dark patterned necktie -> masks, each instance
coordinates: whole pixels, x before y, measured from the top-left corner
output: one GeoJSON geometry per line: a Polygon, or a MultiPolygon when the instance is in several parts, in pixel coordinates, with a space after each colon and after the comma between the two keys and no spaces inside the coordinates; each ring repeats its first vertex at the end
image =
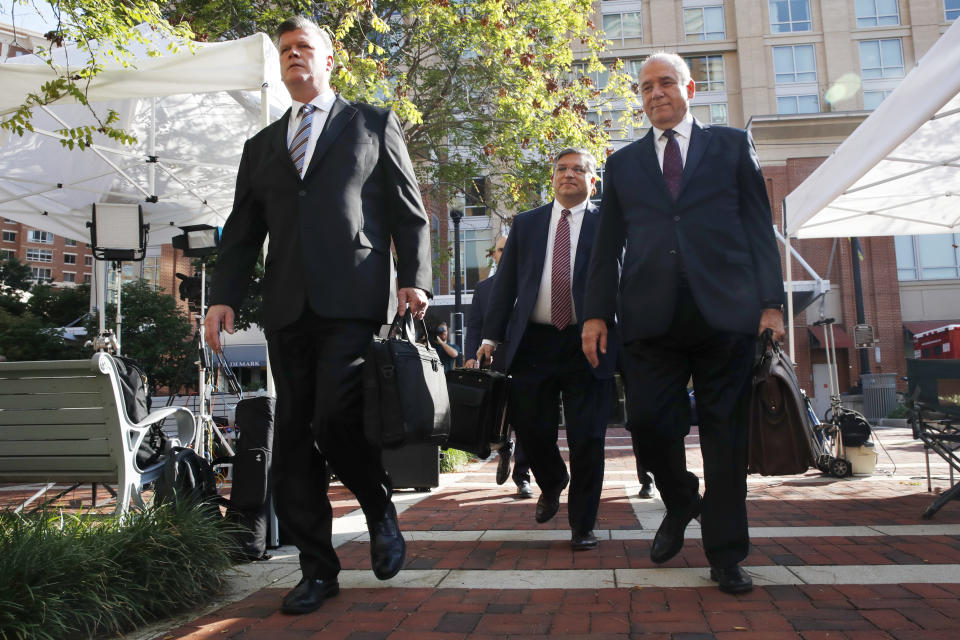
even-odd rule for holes
{"type": "Polygon", "coordinates": [[[570,234],[569,217],[572,213],[567,209],[563,209],[557,227],[553,249],[551,279],[551,322],[557,329],[562,330],[570,324],[572,319],[572,305],[570,283],[570,234]]]}
{"type": "Polygon", "coordinates": [[[678,196],[682,179],[683,165],[679,144],[676,138],[676,131],[671,129],[663,131],[663,135],[667,137],[667,143],[664,151],[663,162],[663,175],[674,201],[678,196]]]}
{"type": "Polygon", "coordinates": [[[316,109],[315,105],[305,104],[300,109],[299,114],[303,116],[302,120],[290,145],[290,154],[298,172],[302,174],[305,156],[310,136],[313,114],[316,109]]]}

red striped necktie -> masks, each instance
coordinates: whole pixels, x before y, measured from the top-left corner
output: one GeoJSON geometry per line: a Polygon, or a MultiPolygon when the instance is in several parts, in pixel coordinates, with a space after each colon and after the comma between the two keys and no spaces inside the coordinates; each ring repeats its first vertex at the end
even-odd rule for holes
{"type": "Polygon", "coordinates": [[[298,172],[302,175],[305,156],[310,136],[313,114],[316,108],[313,104],[303,104],[298,113],[303,116],[302,120],[290,145],[290,154],[298,172]]]}
{"type": "Polygon", "coordinates": [[[572,304],[570,280],[570,248],[571,244],[569,218],[571,214],[570,210],[563,208],[557,227],[553,249],[551,279],[551,322],[557,329],[562,330],[570,324],[572,319],[572,304]]]}

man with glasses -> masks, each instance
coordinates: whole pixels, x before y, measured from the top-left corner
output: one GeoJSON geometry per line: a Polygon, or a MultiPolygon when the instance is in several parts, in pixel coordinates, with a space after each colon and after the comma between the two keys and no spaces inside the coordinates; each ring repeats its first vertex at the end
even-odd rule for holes
{"type": "Polygon", "coordinates": [[[610,348],[596,368],[589,365],[581,349],[580,338],[587,267],[599,216],[598,210],[589,200],[596,184],[596,161],[587,149],[570,148],[559,151],[554,162],[552,182],[555,201],[516,216],[506,243],[483,324],[483,340],[476,359],[492,358],[512,375],[509,416],[541,491],[535,513],[536,522],[545,523],[558,512],[561,493],[570,482],[568,519],[571,529],[571,547],[575,550],[593,549],[598,543],[593,531],[599,506],[604,470],[604,439],[613,397],[616,351],[610,348]],[[558,444],[559,406],[563,402],[570,462],[569,474],[558,444]]]}

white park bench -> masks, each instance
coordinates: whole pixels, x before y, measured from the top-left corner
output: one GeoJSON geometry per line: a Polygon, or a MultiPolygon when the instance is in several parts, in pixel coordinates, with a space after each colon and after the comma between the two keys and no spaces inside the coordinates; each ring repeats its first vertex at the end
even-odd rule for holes
{"type": "Polygon", "coordinates": [[[40,483],[45,485],[18,508],[21,509],[58,483],[69,483],[74,487],[88,483],[116,484],[116,514],[125,514],[131,499],[142,508],[141,486],[157,479],[163,471],[164,461],[157,462],[144,469],[137,469],[136,454],[150,425],[166,418],[175,419],[178,443],[190,444],[195,436],[195,422],[191,411],[181,407],[167,407],[156,411],[140,422],[134,424],[127,416],[118,375],[112,356],[100,352],[88,360],[0,362],[0,483],[40,483]]]}

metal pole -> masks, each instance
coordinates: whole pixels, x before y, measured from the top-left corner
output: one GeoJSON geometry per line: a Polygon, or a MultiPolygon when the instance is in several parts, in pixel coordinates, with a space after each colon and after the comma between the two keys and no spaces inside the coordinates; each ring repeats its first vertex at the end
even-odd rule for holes
{"type": "Polygon", "coordinates": [[[116,335],[117,355],[121,355],[121,333],[122,319],[121,308],[122,286],[122,278],[121,263],[116,260],[113,265],[117,290],[116,307],[116,335]]]}
{"type": "MultiPolygon", "coordinates": [[[[450,217],[454,224],[455,244],[454,254],[455,262],[455,271],[454,294],[455,295],[454,310],[455,325],[454,330],[455,343],[458,351],[462,353],[462,328],[461,295],[462,284],[461,279],[460,242],[460,222],[463,217],[463,212],[455,209],[450,211],[450,217]]],[[[462,364],[462,355],[457,357],[457,365],[462,364]]]]}
{"type": "MultiPolygon", "coordinates": [[[[859,238],[853,237],[850,241],[852,256],[852,264],[857,324],[866,324],[863,297],[860,261],[861,247],[859,238]]],[[[870,364],[870,357],[867,349],[858,349],[860,360],[860,370],[861,375],[871,373],[870,364]]]]}

